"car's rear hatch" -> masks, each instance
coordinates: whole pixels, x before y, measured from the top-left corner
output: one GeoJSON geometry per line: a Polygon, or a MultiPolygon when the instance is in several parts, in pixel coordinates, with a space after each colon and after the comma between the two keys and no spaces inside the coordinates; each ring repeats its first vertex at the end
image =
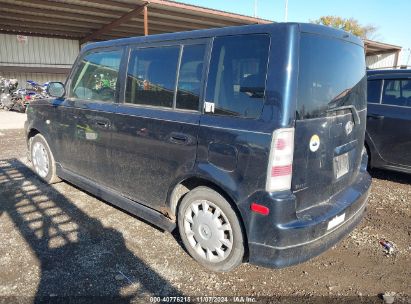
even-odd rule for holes
{"type": "Polygon", "coordinates": [[[364,50],[362,45],[341,38],[302,32],[300,42],[299,74],[295,132],[295,146],[293,167],[292,190],[297,199],[297,214],[307,214],[307,209],[311,208],[320,212],[331,202],[334,195],[347,188],[353,183],[358,174],[361,160],[366,122],[366,84],[364,50]]]}

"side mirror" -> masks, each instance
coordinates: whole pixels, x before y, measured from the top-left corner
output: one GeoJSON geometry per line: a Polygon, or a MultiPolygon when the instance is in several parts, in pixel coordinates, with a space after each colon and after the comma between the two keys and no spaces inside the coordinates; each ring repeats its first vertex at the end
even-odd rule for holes
{"type": "Polygon", "coordinates": [[[60,98],[64,96],[65,94],[65,87],[63,83],[59,82],[51,82],[48,84],[47,91],[48,95],[49,95],[52,97],[60,98]]]}

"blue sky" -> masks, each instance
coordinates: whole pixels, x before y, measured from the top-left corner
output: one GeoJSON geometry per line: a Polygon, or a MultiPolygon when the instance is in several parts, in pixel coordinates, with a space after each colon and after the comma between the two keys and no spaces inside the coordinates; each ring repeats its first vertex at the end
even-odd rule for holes
{"type": "MultiPolygon", "coordinates": [[[[308,22],[325,15],[337,15],[346,18],[354,18],[364,25],[370,24],[378,27],[374,40],[401,46],[405,49],[411,48],[411,0],[288,0],[288,21],[303,22],[308,22]]],[[[248,15],[253,15],[254,11],[254,0],[182,0],[181,2],[248,15]]],[[[258,5],[257,14],[259,17],[279,22],[284,22],[285,0],[257,0],[258,5]]]]}

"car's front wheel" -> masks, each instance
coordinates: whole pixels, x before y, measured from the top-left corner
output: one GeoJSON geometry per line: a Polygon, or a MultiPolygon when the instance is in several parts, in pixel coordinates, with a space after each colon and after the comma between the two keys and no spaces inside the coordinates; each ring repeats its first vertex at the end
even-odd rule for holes
{"type": "Polygon", "coordinates": [[[244,254],[244,239],[240,223],[236,213],[226,199],[217,192],[207,187],[197,187],[188,193],[183,199],[179,208],[178,217],[178,225],[181,238],[187,250],[193,258],[205,267],[214,271],[228,271],[233,269],[242,263],[244,254]]]}
{"type": "Polygon", "coordinates": [[[56,174],[56,168],[54,159],[53,155],[45,138],[41,134],[37,134],[37,135],[30,139],[30,157],[32,164],[34,170],[39,177],[45,182],[49,184],[52,184],[60,181],[56,174]]]}

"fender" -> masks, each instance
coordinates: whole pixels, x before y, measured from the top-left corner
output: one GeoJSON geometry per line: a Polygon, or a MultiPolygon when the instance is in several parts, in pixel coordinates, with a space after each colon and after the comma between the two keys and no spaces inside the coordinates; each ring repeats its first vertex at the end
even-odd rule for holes
{"type": "Polygon", "coordinates": [[[28,136],[29,136],[32,130],[35,130],[42,134],[46,140],[52,152],[56,162],[59,162],[58,157],[55,152],[56,152],[54,146],[54,142],[50,135],[50,127],[46,123],[46,119],[43,114],[51,110],[52,104],[46,101],[41,103],[37,103],[29,106],[27,116],[28,114],[27,120],[25,124],[25,129],[27,146],[29,150],[29,140],[28,136]],[[45,111],[40,111],[43,109],[45,111]]]}
{"type": "Polygon", "coordinates": [[[232,175],[233,172],[222,170],[207,162],[200,162],[195,165],[192,171],[176,178],[171,185],[168,191],[165,207],[165,211],[171,218],[175,219],[178,201],[185,194],[190,190],[184,186],[180,187],[178,186],[187,181],[196,181],[194,187],[201,185],[208,185],[214,187],[222,195],[226,197],[226,199],[233,203],[239,212],[241,217],[244,215],[240,212],[239,203],[239,197],[241,197],[241,189],[238,188],[238,182],[235,181],[232,175]]]}

